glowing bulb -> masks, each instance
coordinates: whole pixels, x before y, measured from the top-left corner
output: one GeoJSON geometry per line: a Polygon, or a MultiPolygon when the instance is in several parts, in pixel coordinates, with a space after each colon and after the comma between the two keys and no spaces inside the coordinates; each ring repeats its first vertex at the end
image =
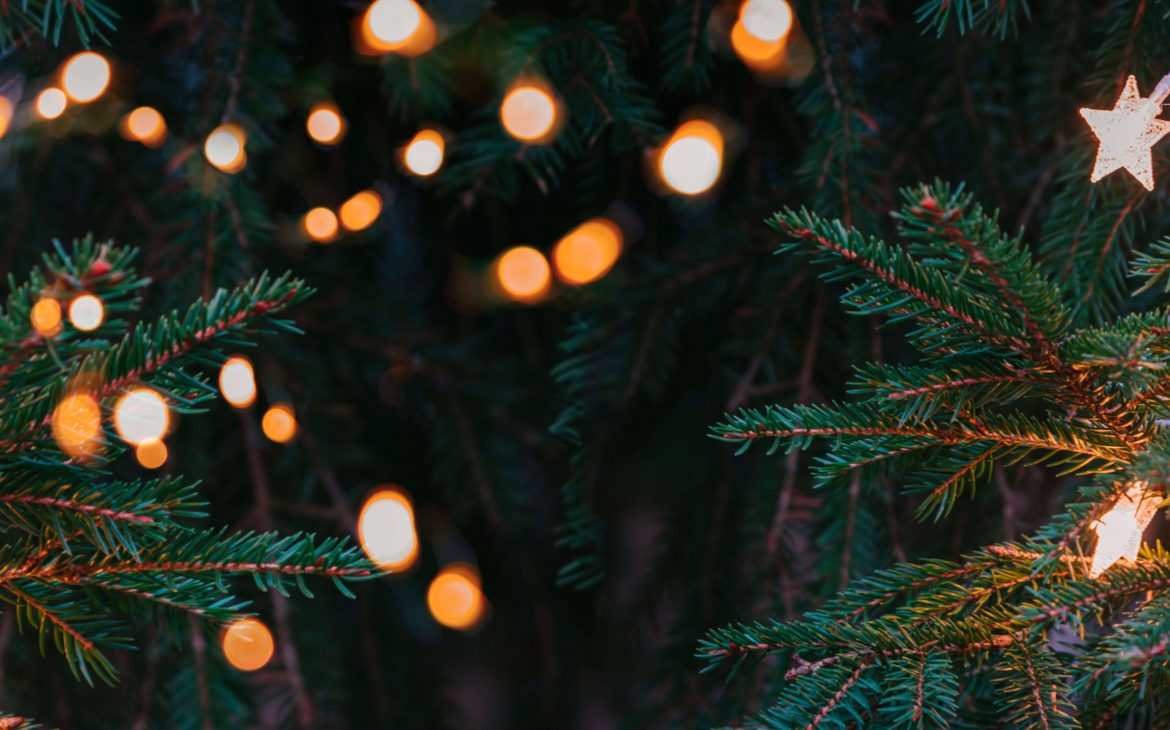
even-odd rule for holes
{"type": "Polygon", "coordinates": [[[62,310],[59,302],[51,297],[41,297],[30,310],[30,319],[33,327],[42,337],[50,337],[59,333],[61,329],[62,317],[62,310]]]}
{"type": "Polygon", "coordinates": [[[4,137],[8,130],[15,111],[14,104],[7,97],[0,95],[0,138],[4,137]]]}
{"type": "Polygon", "coordinates": [[[99,327],[104,319],[104,306],[99,298],[91,294],[83,294],[73,299],[69,307],[68,316],[74,327],[83,331],[91,331],[99,327]]]}
{"type": "Polygon", "coordinates": [[[252,364],[248,359],[241,356],[236,356],[228,359],[221,368],[219,375],[219,387],[223,396],[228,403],[237,408],[245,408],[251,405],[255,400],[257,391],[252,364]]]}
{"type": "Polygon", "coordinates": [[[524,142],[544,142],[550,137],[556,121],[557,113],[556,102],[550,93],[539,87],[531,85],[521,85],[508,92],[500,106],[500,117],[505,130],[513,137],[524,142]]]}
{"type": "Polygon", "coordinates": [[[660,174],[668,186],[678,192],[687,195],[697,195],[710,189],[718,179],[722,164],[723,142],[722,135],[714,125],[701,120],[692,120],[679,127],[666,144],[660,156],[659,163],[660,174]]]}
{"type": "Polygon", "coordinates": [[[160,113],[154,108],[147,106],[143,106],[135,109],[123,118],[120,125],[120,132],[125,140],[136,141],[150,148],[158,147],[165,140],[167,133],[165,121],[160,113]]]}
{"type": "Polygon", "coordinates": [[[1135,560],[1139,552],[1144,531],[1156,512],[1159,499],[1146,493],[1146,482],[1135,482],[1094,525],[1097,537],[1089,572],[1090,578],[1095,578],[1121,559],[1135,560]]]}
{"type": "Polygon", "coordinates": [[[382,208],[382,201],[380,196],[372,190],[365,190],[356,194],[340,206],[340,217],[341,225],[351,231],[363,230],[373,224],[381,214],[382,208]]]}
{"type": "Polygon", "coordinates": [[[222,647],[225,657],[232,666],[243,671],[255,671],[266,665],[274,654],[274,641],[271,633],[263,623],[253,618],[245,618],[234,622],[223,632],[222,647]]]}
{"type": "Polygon", "coordinates": [[[277,443],[287,443],[295,437],[298,429],[297,424],[292,406],[286,403],[278,403],[269,408],[262,417],[261,425],[263,433],[271,440],[277,443]]]}
{"type": "Polygon", "coordinates": [[[558,277],[567,283],[577,285],[587,284],[604,276],[616,262],[622,247],[622,231],[614,222],[604,218],[596,218],[582,224],[561,239],[553,249],[552,258],[558,277]]]}
{"type": "Polygon", "coordinates": [[[246,137],[244,130],[236,124],[222,124],[209,134],[205,141],[204,148],[204,154],[209,163],[225,173],[233,174],[242,170],[246,163],[246,153],[245,149],[246,137]]]}
{"type": "Polygon", "coordinates": [[[413,508],[407,495],[399,489],[389,488],[376,491],[367,497],[360,514],[357,527],[359,541],[368,558],[384,570],[393,572],[407,570],[418,558],[418,540],[414,522],[413,508]]]}
{"type": "Polygon", "coordinates": [[[1078,111],[1099,141],[1098,153],[1089,180],[1094,182],[1119,169],[1125,169],[1148,190],[1155,189],[1151,147],[1170,131],[1170,121],[1155,118],[1161,113],[1161,100],[1144,99],[1139,93],[1135,76],[1131,75],[1113,108],[1108,110],[1083,108],[1078,111]]]}
{"type": "Polygon", "coordinates": [[[312,108],[306,122],[307,132],[312,139],[319,143],[326,145],[332,145],[338,143],[345,132],[345,122],[338,109],[333,103],[319,103],[312,108]]]}
{"type": "Polygon", "coordinates": [[[40,92],[36,98],[35,105],[36,111],[43,119],[50,120],[60,117],[65,111],[67,104],[67,98],[65,94],[61,89],[54,87],[50,87],[40,92]]]}
{"type": "Polygon", "coordinates": [[[497,280],[507,296],[517,301],[526,302],[534,302],[540,300],[547,293],[550,283],[550,272],[548,262],[540,251],[530,247],[520,246],[509,250],[502,255],[496,265],[497,280]]]}
{"type": "Polygon", "coordinates": [[[94,101],[104,93],[110,83],[111,71],[109,62],[100,54],[90,51],[86,51],[74,55],[65,63],[61,76],[61,83],[71,100],[80,103],[86,103],[94,101]]]}
{"type": "Polygon", "coordinates": [[[365,53],[376,54],[394,52],[409,56],[419,55],[433,47],[436,36],[434,23],[426,12],[413,0],[377,0],[371,4],[362,18],[358,38],[360,50],[365,53]]]}
{"type": "Polygon", "coordinates": [[[432,129],[423,129],[416,134],[407,145],[403,153],[403,161],[408,170],[414,174],[423,177],[434,174],[441,166],[444,158],[445,144],[442,135],[432,129]]]}
{"type": "Polygon", "coordinates": [[[87,458],[96,454],[101,445],[102,439],[101,410],[97,400],[87,392],[74,392],[64,397],[56,406],[51,417],[53,436],[62,451],[72,457],[87,458]]]}
{"type": "Polygon", "coordinates": [[[446,627],[461,630],[471,629],[478,624],[484,613],[484,600],[477,571],[467,564],[453,564],[443,568],[430,584],[427,594],[427,602],[429,610],[436,621],[446,627]]]}
{"type": "Polygon", "coordinates": [[[164,442],[160,439],[151,441],[138,444],[135,450],[135,456],[140,465],[147,469],[156,469],[161,467],[166,461],[168,457],[168,450],[164,442]]]}
{"type": "Polygon", "coordinates": [[[166,433],[169,422],[169,411],[165,400],[158,392],[147,388],[136,388],[123,395],[114,406],[114,425],[120,437],[132,446],[160,440],[166,433]]]}
{"type": "Polygon", "coordinates": [[[772,41],[761,40],[747,30],[742,19],[734,24],[731,33],[731,41],[733,49],[743,62],[757,71],[772,71],[778,69],[783,63],[787,46],[787,37],[772,41]]]}
{"type": "Polygon", "coordinates": [[[746,0],[741,7],[739,19],[747,33],[762,41],[769,42],[780,41],[786,37],[793,25],[793,14],[789,3],[784,0],[746,0]]]}
{"type": "Polygon", "coordinates": [[[318,207],[310,210],[304,217],[302,223],[305,233],[313,240],[320,242],[328,242],[334,239],[338,231],[338,222],[337,217],[330,209],[323,207],[318,207]]]}

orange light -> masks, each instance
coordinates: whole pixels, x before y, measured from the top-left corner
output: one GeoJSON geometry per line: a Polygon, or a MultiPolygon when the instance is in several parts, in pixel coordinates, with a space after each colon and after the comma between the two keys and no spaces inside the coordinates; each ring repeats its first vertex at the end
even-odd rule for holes
{"type": "Polygon", "coordinates": [[[104,306],[99,298],[91,294],[83,294],[73,299],[69,307],[69,318],[74,327],[82,331],[91,331],[99,327],[104,319],[104,306]]]}
{"type": "Polygon", "coordinates": [[[30,310],[30,318],[32,326],[41,336],[46,337],[54,336],[60,332],[62,321],[62,310],[59,302],[51,297],[41,297],[30,310]]]}
{"type": "Polygon", "coordinates": [[[294,411],[291,405],[286,403],[277,403],[268,409],[263,416],[261,423],[263,433],[271,440],[277,443],[288,443],[296,436],[298,429],[294,411]]]}
{"type": "Polygon", "coordinates": [[[120,132],[124,139],[131,141],[136,141],[148,147],[154,148],[160,146],[167,136],[167,129],[165,121],[161,114],[154,108],[147,106],[141,106],[124,116],[120,125],[120,132]]]}
{"type": "Polygon", "coordinates": [[[613,266],[621,253],[623,236],[620,228],[611,220],[604,218],[595,218],[580,225],[560,240],[553,249],[552,259],[558,277],[569,284],[582,285],[601,279],[613,266]]]}
{"type": "Polygon", "coordinates": [[[341,225],[351,232],[365,229],[374,223],[380,215],[382,210],[382,199],[374,190],[365,190],[356,194],[340,206],[340,219],[341,225]]]}
{"type": "Polygon", "coordinates": [[[323,207],[318,207],[310,210],[303,218],[302,226],[306,234],[313,240],[319,242],[328,242],[333,240],[338,232],[338,222],[337,217],[330,209],[323,207]]]}
{"type": "Polygon", "coordinates": [[[716,126],[704,120],[691,120],[681,125],[662,148],[658,162],[659,172],[664,182],[674,191],[687,195],[697,195],[709,190],[718,179],[721,172],[723,151],[723,136],[716,126]]]}
{"type": "Polygon", "coordinates": [[[14,104],[7,97],[0,95],[0,138],[4,137],[8,130],[15,111],[14,104]]]}
{"type": "Polygon", "coordinates": [[[160,439],[139,444],[135,450],[135,456],[140,465],[148,469],[156,469],[161,467],[166,461],[168,457],[168,450],[164,442],[160,439]]]}
{"type": "Polygon", "coordinates": [[[762,40],[751,34],[744,25],[743,21],[739,20],[733,25],[730,37],[733,49],[743,62],[750,67],[762,71],[778,68],[783,61],[787,44],[786,37],[771,41],[762,40]]]}
{"type": "Polygon", "coordinates": [[[228,403],[237,408],[245,408],[251,405],[256,399],[257,391],[252,364],[247,358],[240,356],[234,356],[225,361],[221,368],[219,375],[219,389],[228,403]]]}
{"type": "Polygon", "coordinates": [[[326,102],[315,104],[306,120],[307,133],[314,141],[326,145],[333,145],[339,142],[345,133],[345,121],[336,105],[326,102]]]}
{"type": "Polygon", "coordinates": [[[749,35],[761,41],[770,43],[784,40],[792,28],[793,22],[792,8],[786,0],[745,0],[741,6],[738,21],[749,35]]]}
{"type": "Polygon", "coordinates": [[[102,95],[108,87],[111,79],[111,70],[109,62],[101,55],[91,50],[74,54],[63,66],[61,76],[61,83],[71,100],[80,103],[92,102],[102,95]]]}
{"type": "Polygon", "coordinates": [[[204,154],[209,163],[225,173],[234,174],[243,169],[246,164],[246,135],[244,131],[239,125],[229,123],[221,125],[215,129],[207,136],[204,146],[204,154]]]}
{"type": "Polygon", "coordinates": [[[496,265],[496,274],[498,282],[507,296],[513,300],[529,303],[536,302],[543,298],[550,288],[550,269],[547,261],[541,252],[531,247],[519,246],[509,250],[502,255],[496,265]]]}
{"type": "Polygon", "coordinates": [[[61,89],[54,87],[50,87],[40,92],[36,98],[35,107],[37,112],[43,119],[50,120],[58,118],[64,113],[68,102],[66,95],[61,89]]]}
{"type": "Polygon", "coordinates": [[[116,404],[114,410],[114,425],[120,437],[132,446],[160,440],[166,433],[169,423],[169,411],[165,400],[158,392],[148,388],[135,388],[121,397],[116,404]]]}
{"type": "Polygon", "coordinates": [[[379,489],[368,496],[362,508],[357,525],[358,539],[364,551],[370,560],[386,571],[395,572],[404,571],[414,564],[418,556],[418,541],[412,506],[408,496],[400,489],[392,487],[379,489]]]}
{"type": "Polygon", "coordinates": [[[94,456],[101,446],[102,436],[101,409],[95,397],[87,392],[74,392],[65,396],[56,406],[51,417],[53,436],[61,450],[69,456],[79,458],[88,458],[94,456]]]}
{"type": "Polygon", "coordinates": [[[419,55],[431,49],[436,41],[436,28],[430,16],[413,0],[375,0],[363,15],[355,39],[358,52],[370,55],[379,55],[392,52],[407,56],[419,55]]]}
{"type": "Polygon", "coordinates": [[[445,143],[443,137],[438,131],[431,129],[423,129],[416,134],[406,146],[402,153],[403,162],[409,171],[421,177],[430,176],[439,170],[443,162],[445,151],[445,143]]]}
{"type": "Polygon", "coordinates": [[[443,626],[459,630],[465,630],[475,627],[483,617],[485,606],[478,573],[472,566],[461,563],[445,566],[431,583],[427,593],[427,605],[434,619],[443,626]]]}
{"type": "Polygon", "coordinates": [[[553,135],[557,119],[557,105],[553,96],[544,88],[531,84],[522,84],[509,91],[501,104],[500,111],[501,122],[508,133],[515,138],[526,143],[539,143],[548,141],[553,135]]]}
{"type": "Polygon", "coordinates": [[[274,642],[272,634],[262,622],[253,618],[245,618],[233,622],[223,633],[222,648],[227,661],[234,667],[243,671],[254,671],[260,669],[269,662],[274,652],[274,642]]]}

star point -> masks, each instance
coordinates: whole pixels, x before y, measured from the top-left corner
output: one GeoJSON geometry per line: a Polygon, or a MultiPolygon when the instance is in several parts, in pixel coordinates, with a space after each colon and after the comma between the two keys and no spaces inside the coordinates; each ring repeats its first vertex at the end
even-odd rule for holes
{"type": "Polygon", "coordinates": [[[1170,120],[1156,119],[1161,110],[1161,106],[1141,96],[1135,76],[1130,75],[1113,109],[1099,109],[1083,108],[1079,111],[1100,143],[1089,181],[1094,182],[1119,169],[1125,169],[1149,191],[1155,189],[1151,147],[1170,132],[1170,120]]]}

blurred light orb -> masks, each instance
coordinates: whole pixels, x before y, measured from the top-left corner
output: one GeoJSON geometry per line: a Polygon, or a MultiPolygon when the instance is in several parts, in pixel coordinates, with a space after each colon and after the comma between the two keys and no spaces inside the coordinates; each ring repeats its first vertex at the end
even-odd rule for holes
{"type": "Polygon", "coordinates": [[[169,410],[165,400],[157,391],[147,388],[135,388],[121,397],[115,405],[114,414],[114,425],[120,437],[126,442],[134,446],[161,440],[166,433],[169,423],[169,410]]]}
{"type": "Polygon", "coordinates": [[[793,12],[787,0],[746,0],[741,7],[739,20],[747,33],[759,40],[767,42],[780,41],[787,36],[793,25],[793,12]]]}
{"type": "Polygon", "coordinates": [[[382,208],[382,199],[374,190],[365,190],[358,193],[342,204],[339,211],[341,226],[350,231],[358,231],[367,228],[373,224],[381,214],[382,208]]]}
{"type": "Polygon", "coordinates": [[[92,102],[101,96],[109,86],[111,75],[111,68],[107,59],[100,54],[92,51],[84,51],[74,55],[64,64],[61,76],[61,84],[71,100],[80,103],[92,102]]]}
{"type": "Polygon", "coordinates": [[[92,294],[83,294],[73,299],[69,307],[68,314],[71,324],[80,331],[91,331],[97,329],[102,323],[104,319],[104,305],[98,297],[92,294]]]}
{"type": "Polygon", "coordinates": [[[370,33],[376,40],[392,46],[404,43],[419,30],[423,23],[424,12],[414,0],[376,0],[369,8],[365,16],[364,22],[370,33]]]}
{"type": "Polygon", "coordinates": [[[785,38],[774,41],[764,41],[750,34],[741,20],[735,23],[731,32],[731,42],[734,50],[743,62],[750,67],[759,71],[771,71],[779,68],[784,61],[787,42],[785,38]]]}
{"type": "Polygon", "coordinates": [[[123,137],[129,141],[136,141],[148,147],[154,148],[162,144],[167,135],[167,129],[165,121],[160,112],[150,106],[142,106],[133,110],[122,119],[120,130],[123,137]]]}
{"type": "Polygon", "coordinates": [[[404,492],[396,488],[382,488],[367,497],[360,514],[357,527],[359,541],[368,558],[384,570],[392,572],[402,571],[412,566],[418,557],[418,541],[411,502],[404,492]]]}
{"type": "Polygon", "coordinates": [[[537,142],[544,141],[553,129],[557,114],[556,102],[550,93],[544,89],[533,85],[521,85],[508,92],[500,106],[500,117],[505,130],[513,137],[524,142],[537,142]]]}
{"type": "Polygon", "coordinates": [[[322,243],[332,241],[338,233],[338,219],[331,209],[323,207],[317,207],[310,210],[303,218],[302,225],[305,232],[312,240],[322,243]]]}
{"type": "Polygon", "coordinates": [[[221,368],[218,379],[220,391],[227,402],[237,408],[245,408],[251,405],[256,399],[257,391],[252,364],[247,358],[240,356],[234,356],[225,361],[221,368]]]}
{"type": "Polygon", "coordinates": [[[277,403],[270,407],[263,416],[261,422],[262,431],[271,441],[282,444],[287,443],[296,436],[298,429],[294,411],[291,405],[287,403],[277,403]]]}
{"type": "Polygon", "coordinates": [[[135,454],[137,460],[141,466],[147,469],[157,469],[164,465],[168,457],[168,450],[163,440],[160,439],[136,445],[135,454]]]}
{"type": "Polygon", "coordinates": [[[713,124],[700,120],[693,120],[680,126],[668,141],[662,151],[659,160],[659,170],[663,180],[674,191],[687,195],[698,195],[710,189],[718,179],[721,172],[723,147],[723,136],[713,124]]]}
{"type": "Polygon", "coordinates": [[[519,302],[538,302],[547,292],[550,286],[550,268],[545,256],[537,249],[525,246],[517,246],[504,253],[497,262],[496,271],[498,283],[508,297],[519,302]]]}
{"type": "Polygon", "coordinates": [[[477,626],[484,613],[484,600],[477,570],[466,564],[458,563],[444,567],[431,583],[427,593],[427,604],[433,618],[443,626],[458,630],[466,630],[477,626]]]}
{"type": "Polygon", "coordinates": [[[243,671],[255,671],[265,666],[274,654],[274,642],[272,634],[262,622],[254,618],[244,618],[234,622],[224,631],[222,639],[222,648],[227,661],[234,667],[243,671]]]}
{"type": "Polygon", "coordinates": [[[445,150],[444,139],[440,133],[432,129],[423,129],[416,134],[407,145],[403,154],[403,160],[408,170],[414,174],[423,177],[429,176],[438,171],[443,162],[445,150]]]}
{"type": "Polygon", "coordinates": [[[306,121],[307,134],[315,141],[324,145],[333,145],[340,141],[345,131],[345,122],[337,106],[326,101],[315,105],[311,110],[306,121]]]}
{"type": "Polygon", "coordinates": [[[47,120],[55,119],[61,116],[64,112],[68,103],[66,95],[61,89],[54,87],[50,87],[40,92],[36,98],[35,103],[35,108],[39,116],[47,120]]]}
{"type": "Polygon", "coordinates": [[[568,284],[581,285],[601,279],[616,263],[622,248],[622,232],[615,222],[605,218],[595,218],[582,224],[570,232],[557,243],[552,252],[553,265],[559,278],[568,284]]]}
{"type": "Polygon", "coordinates": [[[246,163],[246,136],[242,128],[235,124],[222,124],[212,131],[207,137],[204,144],[204,154],[209,163],[218,169],[229,174],[234,174],[242,170],[246,163]]]}
{"type": "Polygon", "coordinates": [[[100,405],[94,396],[87,392],[81,391],[66,395],[56,406],[51,417],[52,431],[55,440],[63,452],[72,457],[87,458],[97,453],[102,441],[102,426],[100,405]]]}
{"type": "Polygon", "coordinates": [[[15,112],[15,107],[11,100],[0,94],[0,138],[4,137],[8,130],[13,116],[15,112]]]}
{"type": "Polygon", "coordinates": [[[59,302],[55,298],[49,297],[41,297],[33,306],[30,311],[30,321],[35,331],[43,337],[51,337],[60,332],[62,323],[62,309],[59,302]]]}

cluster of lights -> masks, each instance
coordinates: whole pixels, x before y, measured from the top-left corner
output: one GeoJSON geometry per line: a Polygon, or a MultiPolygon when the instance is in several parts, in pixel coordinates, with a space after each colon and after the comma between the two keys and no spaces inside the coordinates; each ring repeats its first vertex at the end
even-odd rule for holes
{"type": "Polygon", "coordinates": [[[367,55],[381,55],[393,53],[405,56],[418,56],[430,50],[436,42],[437,34],[434,22],[415,0],[376,0],[366,10],[356,28],[355,39],[358,50],[367,55]]]}
{"type": "MultiPolygon", "coordinates": [[[[114,427],[120,438],[128,444],[135,447],[140,462],[148,468],[156,468],[166,461],[166,447],[161,443],[168,430],[170,421],[168,405],[162,395],[150,388],[135,387],[123,394],[114,405],[112,419],[114,427]]],[[[51,429],[55,440],[63,452],[73,458],[88,459],[97,455],[103,443],[102,416],[101,407],[93,388],[74,387],[56,405],[51,416],[51,429]]]]}
{"type": "Polygon", "coordinates": [[[316,207],[307,212],[300,223],[304,232],[311,240],[321,243],[327,243],[336,239],[341,229],[351,232],[361,231],[372,225],[382,213],[382,199],[374,190],[365,190],[356,194],[340,206],[337,214],[327,207],[316,207]]]}
{"type": "MultiPolygon", "coordinates": [[[[73,327],[80,331],[88,332],[97,329],[104,320],[104,306],[100,298],[92,294],[82,293],[71,300],[68,307],[68,318],[73,327]]],[[[50,296],[41,296],[30,310],[30,322],[34,330],[42,337],[53,337],[61,332],[63,316],[62,306],[58,299],[50,296]]]]}
{"type": "Polygon", "coordinates": [[[72,56],[63,63],[58,72],[58,85],[43,89],[37,96],[34,103],[37,114],[43,119],[50,120],[60,117],[65,111],[69,103],[86,104],[94,101],[104,94],[109,86],[112,75],[111,67],[107,59],[100,54],[92,51],[85,51],[72,56]]]}
{"type": "MultiPolygon", "coordinates": [[[[252,362],[245,357],[236,355],[229,358],[222,364],[218,377],[218,383],[221,394],[230,405],[238,409],[247,409],[255,403],[258,393],[252,362]]],[[[274,403],[266,410],[261,419],[261,428],[266,437],[274,442],[283,444],[292,441],[298,433],[298,427],[294,410],[290,403],[274,403]]]]}
{"type": "Polygon", "coordinates": [[[529,246],[516,246],[504,252],[495,262],[492,268],[494,283],[506,298],[525,304],[534,304],[544,299],[552,289],[552,275],[555,269],[556,278],[566,285],[579,286],[597,281],[610,271],[620,256],[623,246],[623,234],[621,228],[609,218],[599,217],[586,221],[569,232],[556,243],[552,251],[552,267],[542,251],[529,246]]]}

